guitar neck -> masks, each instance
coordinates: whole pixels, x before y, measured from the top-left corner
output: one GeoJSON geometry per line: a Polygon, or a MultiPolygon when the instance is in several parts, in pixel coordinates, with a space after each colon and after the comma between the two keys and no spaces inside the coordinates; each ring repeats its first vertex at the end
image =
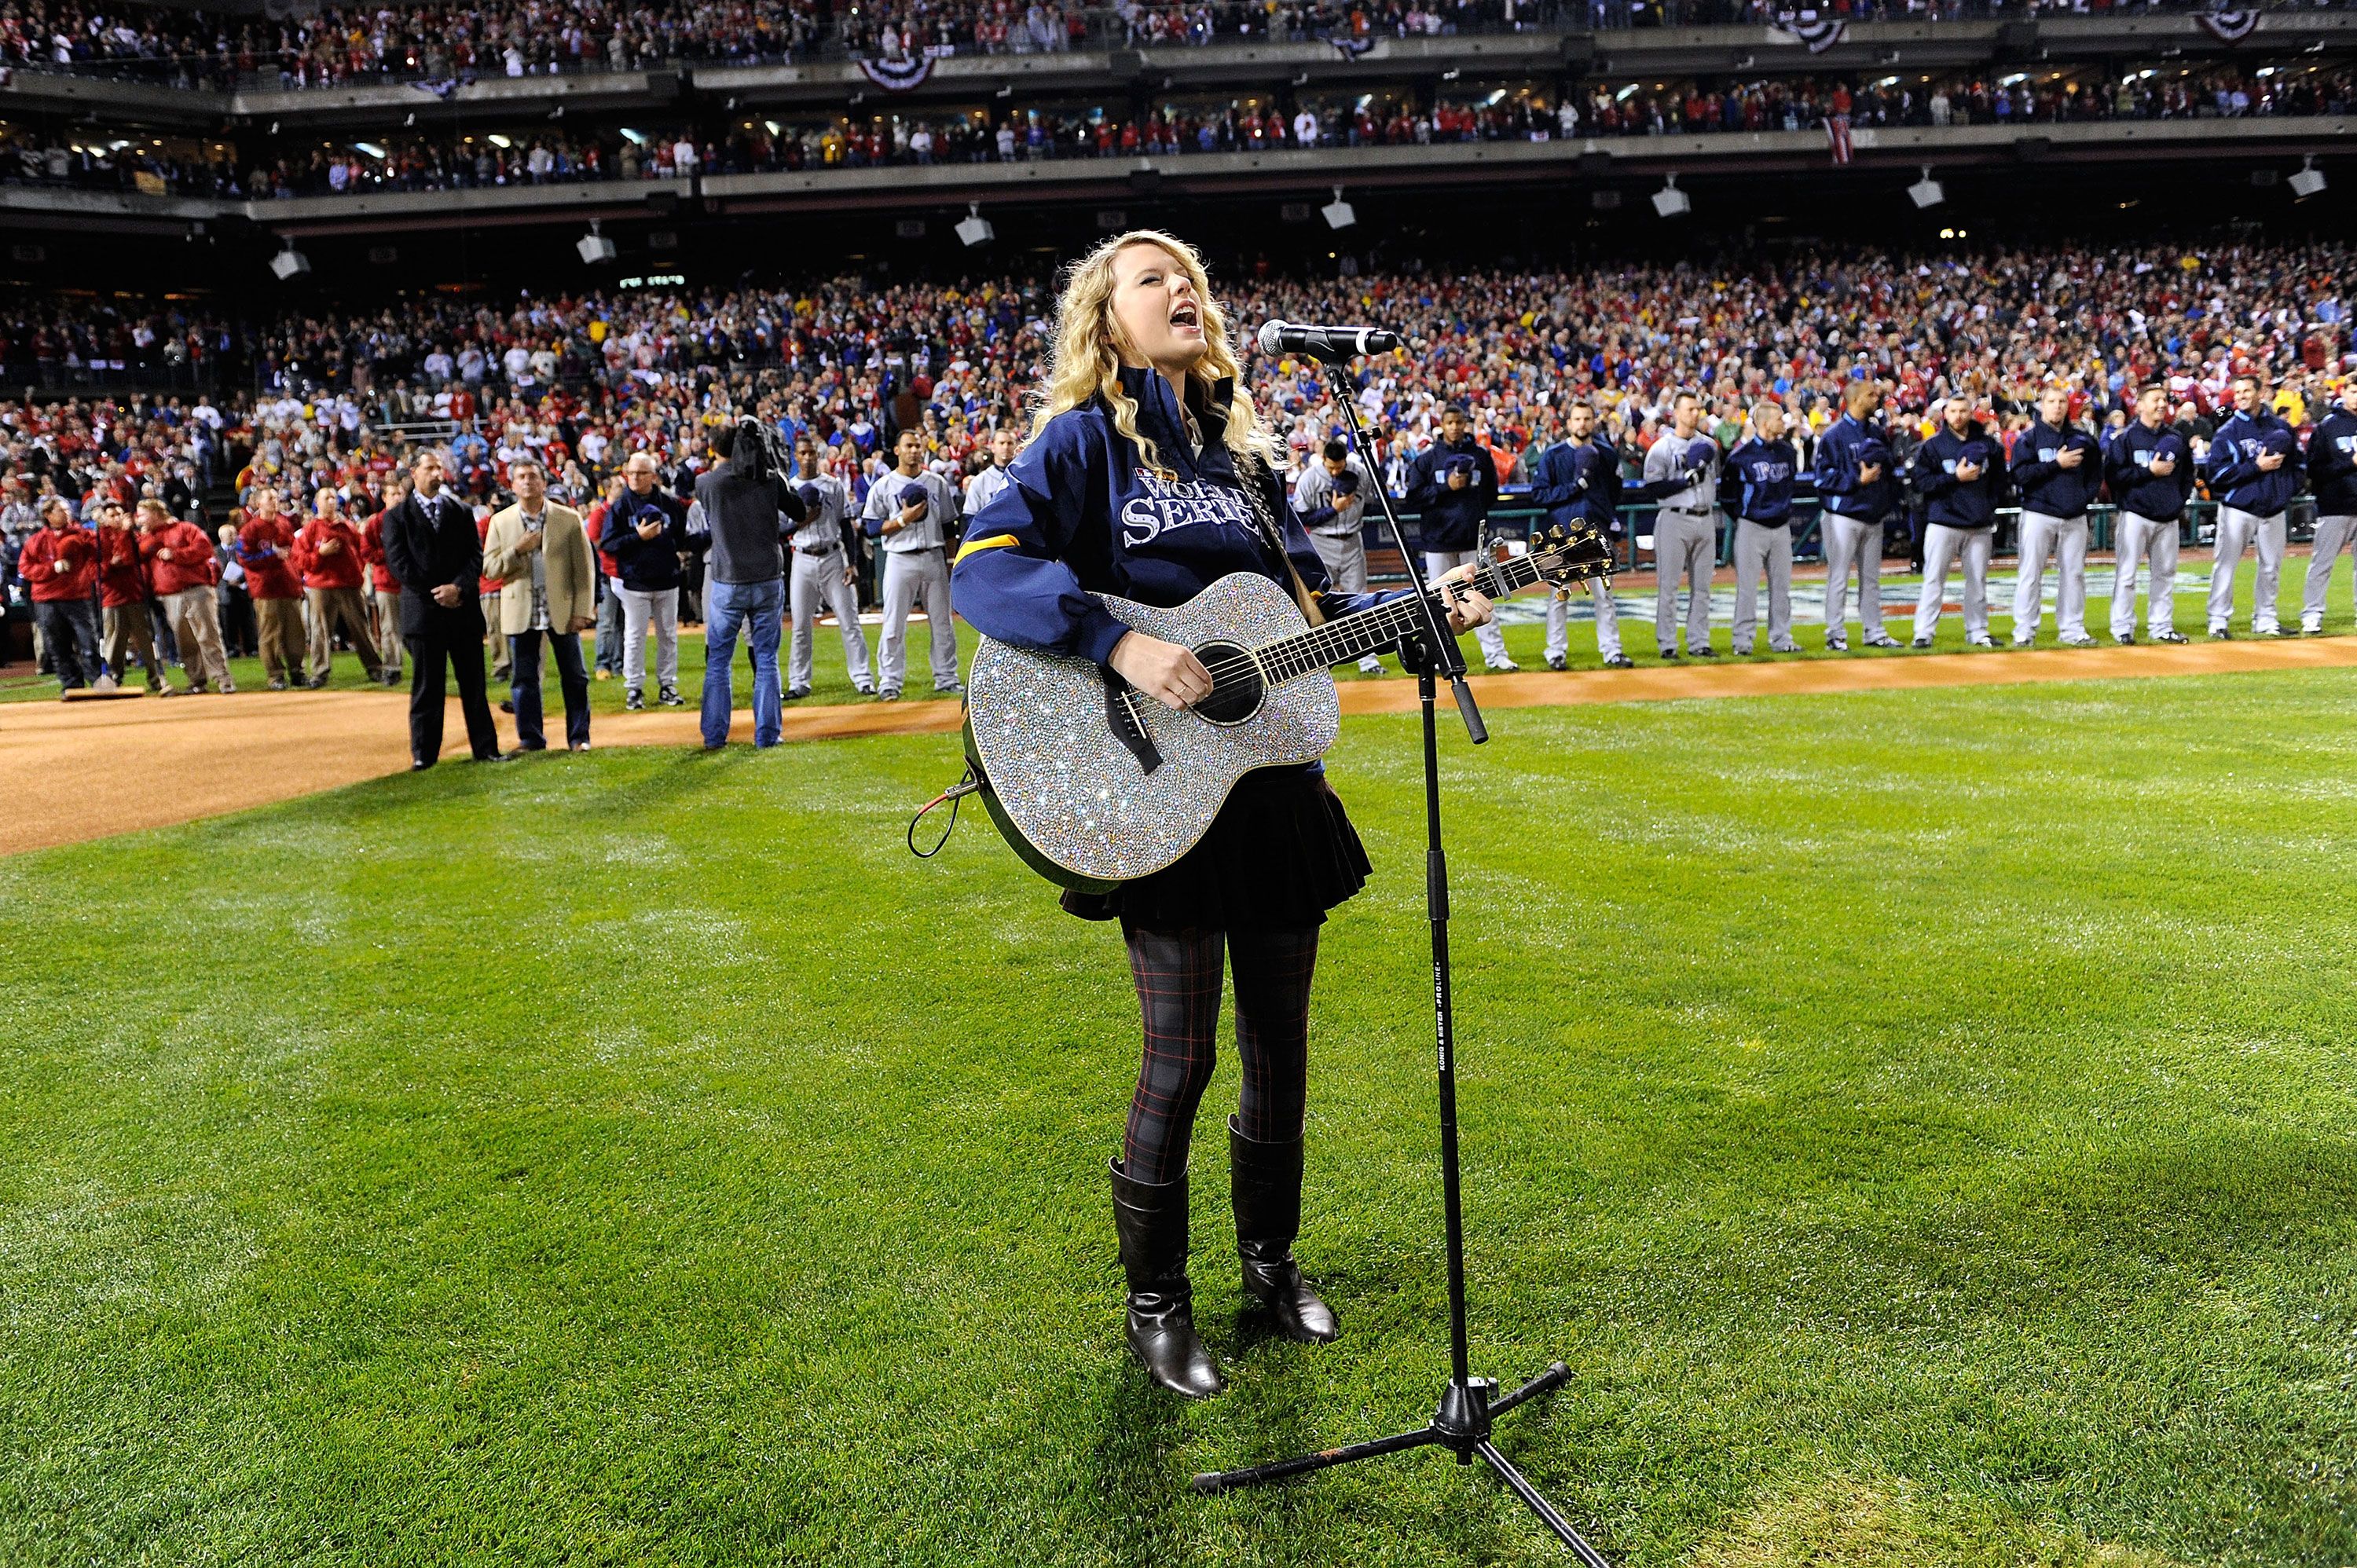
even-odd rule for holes
{"type": "MultiPolygon", "coordinates": [[[[1409,595],[1260,646],[1255,651],[1268,682],[1273,685],[1313,670],[1350,661],[1397,643],[1403,637],[1424,629],[1424,617],[1416,597],[1409,595]]],[[[1521,591],[1543,580],[1536,564],[1525,556],[1480,565],[1470,586],[1492,599],[1521,591]]],[[[1440,590],[1427,588],[1425,597],[1434,602],[1444,622],[1448,607],[1440,590]]]]}

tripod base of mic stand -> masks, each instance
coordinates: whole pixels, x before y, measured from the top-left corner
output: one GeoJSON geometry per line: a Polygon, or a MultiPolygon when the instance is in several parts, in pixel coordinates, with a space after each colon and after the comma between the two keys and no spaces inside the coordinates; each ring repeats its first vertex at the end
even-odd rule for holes
{"type": "Polygon", "coordinates": [[[1326,1468],[1423,1447],[1443,1447],[1454,1453],[1459,1465],[1470,1465],[1477,1456],[1490,1466],[1525,1506],[1559,1538],[1587,1568],[1610,1568],[1609,1563],[1489,1440],[1494,1418],[1532,1399],[1549,1393],[1570,1379],[1568,1366],[1556,1361],[1543,1373],[1501,1398],[1495,1397],[1495,1380],[1476,1378],[1448,1383],[1430,1423],[1415,1431],[1332,1448],[1255,1466],[1196,1475],[1190,1484],[1194,1492],[1208,1495],[1257,1486],[1326,1468]]]}

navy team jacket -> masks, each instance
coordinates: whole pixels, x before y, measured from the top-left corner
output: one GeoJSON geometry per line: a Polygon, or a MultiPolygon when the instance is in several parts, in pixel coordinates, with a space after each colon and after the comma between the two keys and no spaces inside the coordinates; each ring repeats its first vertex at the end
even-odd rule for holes
{"type": "Polygon", "coordinates": [[[2103,465],[2097,441],[2082,429],[2059,430],[2042,421],[2035,421],[2017,437],[2008,473],[2023,510],[2065,520],[2080,517],[2090,507],[2101,484],[2103,465]],[[2075,468],[2062,468],[2056,460],[2063,452],[2075,449],[2084,454],[2075,468]]]}
{"type": "Polygon", "coordinates": [[[1623,532],[1618,509],[1621,491],[1620,454],[1609,441],[1598,435],[1586,443],[1558,442],[1539,457],[1533,478],[1530,502],[1547,510],[1549,522],[1575,527],[1586,524],[1610,537],[1623,532]]]}
{"type": "Polygon", "coordinates": [[[2114,500],[2125,510],[2158,522],[2178,519],[2193,489],[2195,476],[2191,455],[2184,438],[2169,424],[2149,430],[2139,421],[2132,421],[2113,435],[2104,450],[2104,478],[2114,500]],[[2150,472],[2152,462],[2165,457],[2174,464],[2172,473],[2160,477],[2150,472]]]}
{"type": "MultiPolygon", "coordinates": [[[[952,576],[953,607],[983,634],[1012,645],[1106,662],[1128,628],[1091,594],[1109,594],[1167,608],[1184,604],[1223,575],[1253,571],[1291,588],[1283,566],[1256,523],[1222,435],[1233,382],[1221,380],[1196,415],[1205,444],[1199,458],[1191,453],[1168,382],[1151,370],[1124,368],[1121,385],[1139,403],[1138,428],[1155,445],[1164,470],[1149,471],[1135,446],[1117,432],[1103,400],[1059,413],[1025,446],[1006,471],[1009,483],[970,521],[952,576]]],[[[1336,593],[1312,543],[1290,508],[1280,481],[1262,468],[1263,488],[1292,564],[1329,617],[1348,614],[1394,596],[1336,593]]]]}
{"type": "Polygon", "coordinates": [[[1975,421],[1963,437],[1943,425],[1918,449],[1912,464],[1917,488],[1927,504],[1926,522],[1963,530],[1988,528],[1994,525],[1996,499],[1996,477],[2003,469],[2003,450],[1975,421]],[[1955,468],[1968,461],[1980,467],[1979,477],[1968,482],[1956,478],[1955,468]]]}
{"type": "Polygon", "coordinates": [[[1437,439],[1411,461],[1406,481],[1409,500],[1419,514],[1416,538],[1420,548],[1431,552],[1463,552],[1478,546],[1482,527],[1498,499],[1498,474],[1489,453],[1468,433],[1453,445],[1437,439]],[[1448,488],[1448,470],[1456,466],[1468,469],[1471,479],[1460,489],[1448,488]]]}
{"type": "Polygon", "coordinates": [[[2209,455],[2208,480],[2211,493],[2222,505],[2265,518],[2284,511],[2298,488],[2301,467],[2296,435],[2280,417],[2263,408],[2252,414],[2237,413],[2216,431],[2209,455]],[[2269,473],[2257,469],[2255,459],[2266,452],[2282,453],[2287,460],[2269,473]]]}
{"type": "Polygon", "coordinates": [[[1898,500],[1898,476],[1887,437],[1879,426],[1866,424],[1846,413],[1826,428],[1817,444],[1813,478],[1824,510],[1867,524],[1879,521],[1890,511],[1898,500]],[[1871,484],[1861,484],[1857,477],[1860,467],[1868,463],[1879,466],[1882,474],[1871,484]]]}
{"type": "Polygon", "coordinates": [[[1727,456],[1727,467],[1738,480],[1738,515],[1758,525],[1781,528],[1790,521],[1791,505],[1797,477],[1797,456],[1790,441],[1781,438],[1771,443],[1754,436],[1738,444],[1727,456]]]}
{"type": "Polygon", "coordinates": [[[2337,406],[2313,426],[2305,464],[2319,516],[2357,515],[2357,415],[2337,406]]]}

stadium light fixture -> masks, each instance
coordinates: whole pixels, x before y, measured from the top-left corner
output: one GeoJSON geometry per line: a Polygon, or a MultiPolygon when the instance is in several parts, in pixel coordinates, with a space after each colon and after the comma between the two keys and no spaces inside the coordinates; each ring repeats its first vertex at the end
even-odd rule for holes
{"type": "Polygon", "coordinates": [[[995,228],[979,214],[979,202],[969,202],[969,216],[955,225],[955,232],[963,243],[970,248],[990,243],[995,238],[995,228]]]}
{"type": "Polygon", "coordinates": [[[1665,176],[1665,186],[1652,195],[1652,199],[1658,215],[1665,219],[1689,214],[1692,203],[1687,194],[1677,188],[1674,174],[1665,176]]]}
{"type": "Polygon", "coordinates": [[[2315,169],[2313,156],[2304,156],[2301,169],[2291,176],[2288,182],[2296,198],[2303,199],[2319,194],[2326,188],[2327,181],[2323,173],[2315,169]]]}
{"type": "Polygon", "coordinates": [[[583,263],[592,265],[614,261],[618,254],[617,245],[600,233],[597,220],[593,220],[588,233],[576,241],[576,251],[583,263]]]}
{"type": "Polygon", "coordinates": [[[1352,226],[1356,221],[1354,207],[1343,199],[1341,186],[1333,187],[1333,201],[1320,209],[1321,214],[1330,229],[1338,231],[1352,226]]]}
{"type": "Polygon", "coordinates": [[[291,241],[282,241],[282,250],[271,259],[268,266],[280,282],[288,282],[311,271],[311,266],[307,257],[294,247],[291,241]]]}
{"type": "Polygon", "coordinates": [[[1930,165],[1921,166],[1921,179],[1907,188],[1907,193],[1917,209],[1925,209],[1940,205],[1944,199],[1944,190],[1940,182],[1933,178],[1930,165]]]}

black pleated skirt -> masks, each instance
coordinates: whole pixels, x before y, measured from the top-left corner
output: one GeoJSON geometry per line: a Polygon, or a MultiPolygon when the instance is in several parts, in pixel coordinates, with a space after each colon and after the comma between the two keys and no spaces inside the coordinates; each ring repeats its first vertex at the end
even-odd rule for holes
{"type": "Polygon", "coordinates": [[[1372,869],[1358,834],[1322,771],[1291,767],[1254,770],[1239,782],[1200,842],[1170,866],[1099,895],[1065,891],[1061,907],[1084,919],[1113,919],[1153,930],[1297,929],[1321,925],[1328,910],[1354,896],[1372,869]]]}

